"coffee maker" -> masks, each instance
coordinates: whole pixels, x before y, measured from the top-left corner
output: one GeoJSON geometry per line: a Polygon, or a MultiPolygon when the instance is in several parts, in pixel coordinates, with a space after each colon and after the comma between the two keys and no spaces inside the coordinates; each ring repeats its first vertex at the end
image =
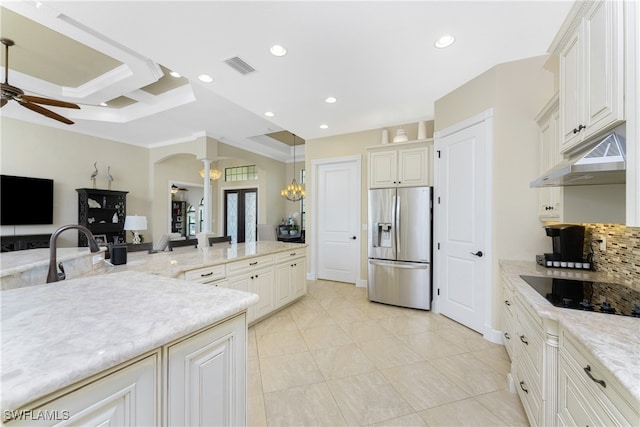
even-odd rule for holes
{"type": "Polygon", "coordinates": [[[584,240],[585,228],[584,226],[569,224],[552,224],[544,227],[547,236],[552,237],[552,253],[544,253],[544,265],[548,267],[563,267],[576,268],[576,265],[582,266],[584,250],[584,240]]]}

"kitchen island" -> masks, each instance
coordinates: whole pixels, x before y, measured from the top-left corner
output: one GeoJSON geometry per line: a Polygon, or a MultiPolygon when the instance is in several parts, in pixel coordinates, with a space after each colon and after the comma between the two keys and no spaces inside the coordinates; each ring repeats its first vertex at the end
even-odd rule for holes
{"type": "Polygon", "coordinates": [[[167,278],[140,272],[115,272],[49,284],[32,286],[2,292],[2,356],[0,371],[2,384],[1,407],[4,419],[17,418],[8,425],[30,425],[44,420],[32,417],[39,415],[80,423],[113,417],[135,424],[159,425],[167,412],[176,424],[198,423],[198,416],[225,416],[211,419],[228,424],[242,424],[245,420],[246,310],[259,299],[256,295],[235,290],[167,278]],[[221,409],[219,414],[203,412],[199,415],[190,412],[202,398],[189,382],[199,379],[203,387],[223,398],[219,403],[208,402],[214,408],[221,409]],[[186,395],[195,406],[184,405],[186,395]]]}
{"type": "Polygon", "coordinates": [[[630,317],[555,307],[519,276],[524,275],[614,283],[615,279],[602,274],[587,271],[545,268],[531,262],[501,261],[504,296],[503,325],[506,346],[512,362],[512,377],[532,425],[565,425],[569,424],[610,425],[619,424],[640,425],[640,318],[630,317]]]}

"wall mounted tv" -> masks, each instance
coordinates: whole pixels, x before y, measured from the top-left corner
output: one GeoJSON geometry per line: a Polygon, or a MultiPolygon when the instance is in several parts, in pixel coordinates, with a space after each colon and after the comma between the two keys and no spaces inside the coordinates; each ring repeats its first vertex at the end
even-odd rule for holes
{"type": "Polygon", "coordinates": [[[30,225],[53,224],[53,180],[37,178],[6,175],[0,175],[0,225],[30,225]]]}

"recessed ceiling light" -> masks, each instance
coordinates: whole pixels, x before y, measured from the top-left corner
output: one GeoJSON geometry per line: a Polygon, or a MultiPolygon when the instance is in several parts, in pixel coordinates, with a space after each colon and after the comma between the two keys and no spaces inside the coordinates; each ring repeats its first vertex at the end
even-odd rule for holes
{"type": "Polygon", "coordinates": [[[170,74],[171,76],[176,78],[180,78],[182,76],[177,72],[175,71],[171,71],[170,74]]]}
{"type": "Polygon", "coordinates": [[[451,46],[455,41],[455,37],[451,35],[447,34],[442,36],[436,40],[435,45],[438,48],[445,48],[451,46]]]}
{"type": "Polygon", "coordinates": [[[334,103],[338,100],[334,97],[330,96],[326,98],[325,97],[325,102],[328,103],[334,103]]]}
{"type": "Polygon", "coordinates": [[[320,127],[322,129],[328,129],[328,125],[326,124],[321,124],[320,127]]]}
{"type": "Polygon", "coordinates": [[[198,76],[198,79],[202,81],[202,82],[209,83],[213,81],[213,79],[211,76],[204,74],[202,74],[198,76]]]}
{"type": "Polygon", "coordinates": [[[273,112],[269,111],[268,111],[264,113],[265,116],[269,117],[273,117],[276,115],[273,112]]]}
{"type": "Polygon", "coordinates": [[[270,48],[270,52],[275,56],[282,56],[286,55],[287,51],[283,46],[279,45],[275,45],[270,48]]]}

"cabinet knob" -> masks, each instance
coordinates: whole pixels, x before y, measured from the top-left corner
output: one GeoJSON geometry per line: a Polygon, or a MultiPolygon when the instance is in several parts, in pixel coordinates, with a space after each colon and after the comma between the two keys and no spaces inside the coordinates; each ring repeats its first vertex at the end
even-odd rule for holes
{"type": "Polygon", "coordinates": [[[525,344],[526,345],[528,345],[528,341],[525,339],[525,335],[522,335],[518,338],[520,338],[521,342],[525,344]]]}
{"type": "Polygon", "coordinates": [[[508,333],[506,332],[504,332],[504,337],[508,340],[510,340],[511,339],[508,333]]]}
{"type": "Polygon", "coordinates": [[[524,387],[525,383],[524,381],[520,381],[519,386],[520,384],[521,389],[526,393],[528,394],[528,389],[527,389],[524,387]]]}
{"type": "Polygon", "coordinates": [[[573,129],[573,133],[576,134],[580,132],[582,130],[586,128],[586,126],[581,124],[582,125],[580,125],[576,128],[573,129]]]}
{"type": "Polygon", "coordinates": [[[505,305],[510,306],[511,304],[509,300],[506,300],[504,301],[505,305]]]}

